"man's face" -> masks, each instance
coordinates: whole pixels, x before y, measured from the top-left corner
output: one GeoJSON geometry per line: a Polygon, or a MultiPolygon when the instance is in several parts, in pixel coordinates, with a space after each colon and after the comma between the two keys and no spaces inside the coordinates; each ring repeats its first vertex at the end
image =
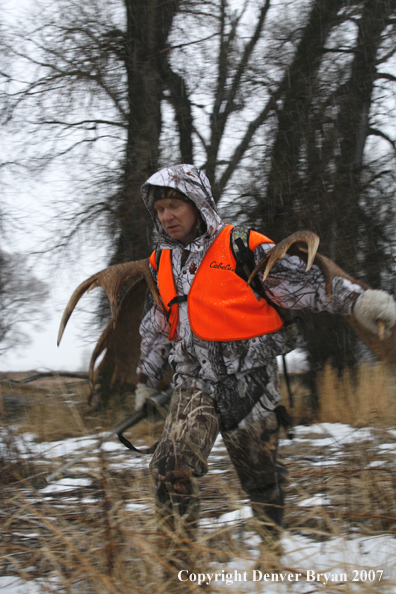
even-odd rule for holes
{"type": "Polygon", "coordinates": [[[155,201],[154,206],[158,215],[159,220],[166,234],[172,238],[181,242],[187,244],[194,240],[195,236],[195,232],[198,222],[198,210],[194,204],[174,198],[165,198],[155,201]]]}

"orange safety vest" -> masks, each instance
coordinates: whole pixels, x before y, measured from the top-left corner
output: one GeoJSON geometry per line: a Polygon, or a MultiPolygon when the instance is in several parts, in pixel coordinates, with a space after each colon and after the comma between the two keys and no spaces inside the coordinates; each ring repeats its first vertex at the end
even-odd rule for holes
{"type": "MultiPolygon", "coordinates": [[[[257,298],[246,282],[235,273],[236,261],[231,251],[230,237],[233,227],[229,224],[220,233],[208,250],[199,266],[189,291],[187,299],[189,324],[193,332],[197,337],[207,341],[233,341],[249,339],[278,331],[283,325],[283,320],[275,309],[262,297],[257,298]]],[[[170,325],[169,340],[173,339],[178,322],[178,304],[168,305],[177,295],[172,270],[172,249],[162,249],[158,276],[158,286],[160,295],[168,315],[170,325]]],[[[253,252],[260,243],[271,243],[270,239],[252,230],[249,237],[249,247],[253,252]]],[[[155,251],[150,256],[150,265],[157,271],[155,251]]]]}

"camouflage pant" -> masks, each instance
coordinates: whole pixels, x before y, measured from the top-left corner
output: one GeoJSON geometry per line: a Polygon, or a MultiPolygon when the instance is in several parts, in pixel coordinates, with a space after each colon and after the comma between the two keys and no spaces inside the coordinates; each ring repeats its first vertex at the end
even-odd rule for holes
{"type": "MultiPolygon", "coordinates": [[[[199,517],[199,495],[196,477],[203,476],[208,470],[207,460],[220,429],[220,418],[215,409],[213,399],[202,391],[194,388],[177,387],[172,396],[169,412],[160,441],[154,454],[150,467],[157,486],[157,512],[161,531],[192,540],[199,517]]],[[[258,518],[263,529],[275,530],[275,525],[282,525],[284,499],[282,485],[284,481],[282,468],[276,465],[278,433],[278,425],[275,413],[270,415],[244,428],[222,433],[224,442],[244,490],[250,498],[254,515],[258,518]]]]}

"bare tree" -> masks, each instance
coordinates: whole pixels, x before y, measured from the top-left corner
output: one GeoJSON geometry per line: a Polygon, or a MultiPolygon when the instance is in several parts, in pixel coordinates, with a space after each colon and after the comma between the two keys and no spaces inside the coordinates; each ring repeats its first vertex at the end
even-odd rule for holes
{"type": "Polygon", "coordinates": [[[43,303],[48,295],[47,285],[36,277],[27,263],[26,257],[21,254],[9,254],[1,249],[0,254],[0,353],[14,347],[26,344],[30,341],[25,327],[37,328],[38,324],[46,318],[43,309],[43,303]]]}
{"type": "MultiPolygon", "coordinates": [[[[112,245],[111,263],[144,256],[150,248],[150,225],[145,216],[139,193],[140,185],[167,157],[197,164],[205,169],[213,187],[215,199],[219,200],[247,157],[257,134],[278,109],[277,103],[284,93],[289,80],[287,54],[283,41],[270,36],[279,8],[271,9],[271,0],[251,0],[236,9],[226,0],[192,0],[181,4],[175,1],[163,4],[155,0],[144,3],[124,3],[96,0],[87,5],[71,0],[59,0],[36,13],[34,30],[21,29],[12,40],[14,55],[23,64],[9,95],[4,117],[11,129],[16,130],[24,120],[28,135],[21,144],[21,158],[25,165],[49,166],[55,158],[61,159],[83,183],[80,187],[89,201],[81,199],[80,212],[62,239],[61,245],[85,224],[102,219],[112,245]],[[29,154],[27,148],[29,141],[34,143],[29,154]],[[285,57],[283,65],[279,63],[279,54],[285,57]]],[[[295,67],[296,72],[304,59],[302,50],[295,67]]],[[[289,26],[292,32],[295,23],[290,18],[289,26]]]]}
{"type": "MultiPolygon", "coordinates": [[[[151,227],[140,200],[140,184],[163,163],[192,162],[204,168],[212,184],[216,201],[229,204],[239,191],[243,197],[241,215],[276,241],[298,228],[312,228],[322,236],[322,250],[348,270],[378,286],[382,281],[381,271],[389,267],[392,238],[384,221],[392,218],[390,156],[371,158],[366,150],[368,139],[375,138],[394,146],[394,141],[375,116],[379,85],[394,85],[394,76],[385,67],[394,54],[390,39],[394,39],[395,0],[344,1],[340,0],[310,0],[272,4],[270,0],[250,0],[236,8],[226,0],[146,1],[94,0],[86,5],[72,0],[59,0],[37,13],[34,29],[20,31],[13,40],[14,57],[25,65],[17,71],[3,111],[6,122],[15,129],[23,122],[35,144],[28,163],[43,167],[60,158],[78,179],[81,196],[78,213],[71,212],[70,225],[61,238],[61,246],[88,223],[102,221],[99,236],[108,238],[110,246],[109,264],[147,256],[151,248],[151,227]]],[[[341,361],[348,349],[340,349],[336,339],[327,341],[326,332],[334,332],[320,319],[326,330],[312,333],[310,350],[313,364],[331,355],[341,361]]],[[[352,338],[339,328],[346,345],[352,338]]],[[[24,143],[21,158],[27,163],[24,143]]]]}
{"type": "Polygon", "coordinates": [[[164,65],[167,60],[166,42],[178,4],[177,0],[164,3],[154,0],[139,2],[126,0],[124,4],[95,0],[87,4],[71,0],[60,0],[51,6],[41,5],[36,10],[34,29],[17,31],[13,39],[14,57],[19,63],[4,115],[5,120],[14,131],[23,119],[30,136],[23,138],[25,144],[20,159],[25,165],[38,168],[50,165],[56,157],[83,183],[76,187],[91,196],[89,202],[81,201],[80,216],[75,215],[73,227],[65,232],[63,239],[67,240],[82,225],[102,219],[111,238],[114,251],[111,259],[117,261],[141,257],[148,252],[150,240],[149,226],[139,195],[141,183],[157,169],[159,140],[161,132],[161,107],[164,65]]]}
{"type": "MultiPolygon", "coordinates": [[[[8,99],[4,117],[11,130],[17,130],[23,120],[28,134],[21,143],[20,159],[24,164],[39,167],[50,166],[54,159],[60,159],[81,183],[79,189],[89,200],[81,200],[80,212],[60,241],[61,246],[82,226],[102,219],[112,245],[111,263],[141,257],[150,249],[150,228],[140,200],[140,185],[167,155],[205,168],[218,201],[243,161],[255,135],[276,107],[277,84],[262,83],[268,77],[265,70],[259,74],[259,82],[252,77],[252,68],[265,47],[271,4],[270,0],[251,0],[236,10],[225,0],[192,0],[181,4],[175,0],[165,4],[152,0],[147,3],[122,3],[97,0],[86,5],[72,0],[58,0],[50,6],[38,8],[34,30],[19,29],[12,41],[14,56],[23,64],[8,99]],[[168,121],[174,119],[174,127],[164,124],[163,111],[168,121]],[[177,138],[177,151],[167,150],[175,145],[175,131],[177,138]]],[[[270,59],[266,69],[273,67],[270,59]]]]}

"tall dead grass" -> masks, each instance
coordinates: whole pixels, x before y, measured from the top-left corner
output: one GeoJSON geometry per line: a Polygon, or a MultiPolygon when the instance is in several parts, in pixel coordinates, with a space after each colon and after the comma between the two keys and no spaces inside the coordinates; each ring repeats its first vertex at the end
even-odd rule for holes
{"type": "Polygon", "coordinates": [[[341,376],[329,364],[320,376],[318,382],[318,390],[320,407],[318,419],[322,422],[340,422],[357,426],[379,425],[388,427],[396,424],[396,378],[395,373],[383,364],[361,364],[355,372],[346,369],[341,376]]]}
{"type": "MultiPolygon", "coordinates": [[[[83,476],[91,479],[91,485],[66,493],[42,494],[42,489],[46,484],[43,476],[36,476],[34,480],[14,483],[4,490],[0,502],[0,575],[12,575],[41,584],[43,592],[75,594],[169,594],[176,591],[199,592],[197,585],[190,581],[182,584],[177,578],[177,569],[170,564],[168,549],[182,550],[188,548],[192,566],[201,571],[217,563],[221,571],[221,564],[241,555],[243,559],[255,561],[246,545],[238,536],[236,527],[224,527],[209,534],[201,534],[197,542],[175,539],[162,535],[160,546],[154,510],[153,488],[148,471],[115,471],[109,464],[103,451],[99,456],[96,465],[87,469],[83,476]]],[[[215,476],[201,484],[203,500],[210,499],[210,512],[212,517],[240,506],[241,494],[235,475],[225,479],[215,476]]],[[[203,516],[208,515],[208,509],[204,509],[203,516]]]]}
{"type": "Polygon", "coordinates": [[[304,378],[303,374],[295,373],[297,374],[290,374],[289,380],[292,397],[292,402],[290,401],[290,397],[284,375],[281,373],[280,380],[280,392],[282,396],[283,403],[288,409],[293,418],[295,424],[309,424],[315,421],[316,412],[312,407],[312,399],[308,388],[303,379],[304,378]]]}
{"type": "MultiPolygon", "coordinates": [[[[348,423],[357,426],[371,425],[396,426],[396,375],[384,364],[362,364],[353,372],[346,370],[341,376],[329,364],[318,379],[319,412],[313,409],[309,391],[303,380],[303,375],[293,373],[290,377],[294,406],[290,411],[298,424],[308,424],[315,421],[348,423]]],[[[105,410],[94,412],[86,403],[88,388],[87,382],[66,383],[60,378],[51,384],[9,386],[0,382],[0,417],[6,425],[9,421],[3,398],[5,394],[21,400],[21,417],[18,421],[21,431],[28,431],[35,434],[38,441],[51,441],[84,435],[93,431],[111,430],[119,422],[134,410],[133,394],[115,395],[105,410]]],[[[142,423],[143,431],[140,426],[134,429],[138,438],[144,434],[150,433],[150,439],[159,437],[161,427],[152,428],[142,423]]],[[[283,375],[281,381],[281,391],[285,404],[290,406],[289,397],[283,375]]]]}
{"type": "Polygon", "coordinates": [[[55,441],[70,437],[79,437],[96,431],[111,430],[122,420],[134,411],[134,400],[132,394],[116,394],[107,407],[102,409],[94,409],[87,404],[87,396],[89,392],[89,386],[87,381],[68,382],[61,377],[53,378],[27,384],[8,383],[0,380],[0,425],[8,426],[11,422],[21,432],[34,433],[37,441],[55,441]]]}
{"type": "MultiPolygon", "coordinates": [[[[90,484],[70,492],[45,494],[42,490],[46,485],[44,472],[50,469],[41,459],[18,459],[18,451],[11,440],[0,464],[0,575],[13,575],[42,584],[42,591],[60,594],[110,594],[194,592],[199,590],[195,582],[175,583],[163,577],[170,568],[166,542],[159,546],[154,510],[154,490],[148,470],[132,470],[113,466],[104,452],[82,469],[69,469],[65,477],[90,478],[90,484]]],[[[328,461],[329,453],[326,447],[291,442],[281,450],[289,473],[284,527],[292,533],[323,541],[341,536],[396,534],[396,483],[392,471],[392,452],[367,447],[362,459],[362,443],[345,446],[335,466],[320,465],[320,460],[328,461]],[[322,505],[300,506],[301,502],[321,492],[330,503],[322,505]],[[377,466],[379,455],[384,466],[377,466]]],[[[222,571],[228,561],[253,568],[258,560],[247,535],[254,534],[254,520],[243,521],[240,525],[215,527],[215,522],[222,514],[246,505],[246,495],[242,492],[235,472],[225,457],[218,464],[223,473],[210,473],[200,480],[202,503],[201,517],[213,526],[213,530],[202,531],[197,542],[190,545],[195,566],[201,571],[222,571]]],[[[319,382],[320,421],[350,423],[354,425],[373,424],[386,427],[396,424],[395,385],[392,374],[381,366],[362,366],[355,375],[345,374],[340,378],[332,368],[326,368],[319,382]]],[[[122,404],[115,402],[105,414],[92,412],[86,407],[84,393],[73,392],[68,386],[63,393],[32,391],[28,396],[31,400],[24,417],[18,421],[21,433],[25,431],[37,433],[38,438],[45,441],[86,434],[98,429],[111,428],[132,409],[132,400],[122,404]]],[[[293,377],[296,418],[313,419],[308,392],[298,377],[293,377]]],[[[260,549],[261,568],[270,571],[274,556],[268,544],[257,545],[260,549]]],[[[343,592],[377,592],[379,584],[346,584],[340,586],[343,592]]],[[[151,431],[147,441],[151,444],[160,430],[142,423],[132,433],[136,440],[151,431]]],[[[239,583],[225,586],[227,592],[241,592],[239,583]]],[[[225,584],[214,584],[208,591],[224,592],[225,584]]],[[[313,569],[308,558],[306,567],[286,568],[296,570],[313,569]]],[[[334,592],[341,589],[335,586],[322,590],[334,592]]],[[[263,584],[257,583],[257,592],[262,592],[263,584]]],[[[377,431],[379,440],[385,431],[377,431]]],[[[315,591],[323,588],[315,583],[315,591]]]]}

